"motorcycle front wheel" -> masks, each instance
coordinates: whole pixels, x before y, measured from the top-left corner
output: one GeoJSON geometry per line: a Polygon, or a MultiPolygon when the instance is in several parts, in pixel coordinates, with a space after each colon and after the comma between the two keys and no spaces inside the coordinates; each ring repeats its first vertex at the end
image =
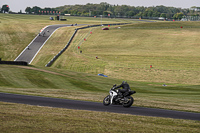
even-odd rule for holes
{"type": "Polygon", "coordinates": [[[110,95],[109,95],[105,97],[103,101],[103,104],[106,106],[110,105],[110,95]]]}
{"type": "Polygon", "coordinates": [[[134,100],[133,97],[129,96],[125,97],[127,98],[125,102],[123,103],[123,107],[129,108],[127,107],[129,107],[133,104],[134,100]]]}

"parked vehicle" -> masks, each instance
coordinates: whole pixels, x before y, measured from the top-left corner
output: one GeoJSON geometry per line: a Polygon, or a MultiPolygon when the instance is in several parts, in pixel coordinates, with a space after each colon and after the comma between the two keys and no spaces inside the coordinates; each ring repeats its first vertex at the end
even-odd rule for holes
{"type": "Polygon", "coordinates": [[[106,28],[102,28],[102,30],[109,30],[109,28],[105,27],[106,28]]]}

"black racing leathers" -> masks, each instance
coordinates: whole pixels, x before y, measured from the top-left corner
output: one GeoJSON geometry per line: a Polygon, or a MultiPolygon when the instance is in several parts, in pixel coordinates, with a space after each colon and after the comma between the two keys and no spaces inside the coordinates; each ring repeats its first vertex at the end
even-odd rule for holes
{"type": "Polygon", "coordinates": [[[119,89],[117,90],[123,94],[126,92],[130,91],[130,88],[128,83],[122,83],[122,84],[116,87],[116,89],[119,88],[123,87],[121,88],[123,89],[119,89]]]}

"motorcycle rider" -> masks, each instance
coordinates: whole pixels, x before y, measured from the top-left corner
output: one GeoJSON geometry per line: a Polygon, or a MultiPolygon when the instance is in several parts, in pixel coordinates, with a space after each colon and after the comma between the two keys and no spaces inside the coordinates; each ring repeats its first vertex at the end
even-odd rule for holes
{"type": "Polygon", "coordinates": [[[118,94],[120,98],[121,96],[121,98],[125,96],[123,95],[127,92],[131,91],[131,90],[128,83],[125,81],[123,81],[121,85],[115,87],[115,89],[123,87],[121,88],[123,89],[118,89],[118,94]]]}

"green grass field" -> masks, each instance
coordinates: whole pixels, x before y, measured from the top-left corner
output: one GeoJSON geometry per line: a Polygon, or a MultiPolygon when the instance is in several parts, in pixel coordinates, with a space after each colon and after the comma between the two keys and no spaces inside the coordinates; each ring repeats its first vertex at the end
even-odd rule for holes
{"type": "Polygon", "coordinates": [[[161,118],[141,116],[136,116],[132,115],[103,112],[85,111],[56,108],[36,106],[7,103],[0,102],[0,116],[1,132],[13,132],[17,133],[38,132],[38,133],[43,132],[53,133],[57,132],[62,133],[94,133],[117,132],[122,133],[126,132],[126,133],[130,132],[155,133],[169,133],[173,132],[180,133],[185,133],[192,132],[199,133],[199,129],[200,123],[197,121],[186,120],[182,120],[166,118],[161,118]],[[123,122],[123,129],[121,126],[123,122]]]}
{"type": "MultiPolygon", "coordinates": [[[[42,28],[48,25],[61,24],[76,24],[74,23],[83,24],[89,24],[87,25],[94,24],[101,24],[101,19],[99,18],[87,18],[87,19],[80,17],[64,17],[68,20],[66,21],[53,21],[49,20],[50,15],[28,15],[8,14],[2,14],[1,12],[0,17],[0,45],[0,55],[3,60],[14,60],[21,52],[35,37],[40,31],[42,28]]],[[[102,23],[109,23],[124,22],[128,22],[126,21],[120,21],[118,20],[116,21],[112,19],[102,19],[102,23]]]]}
{"type": "MultiPolygon", "coordinates": [[[[123,80],[127,80],[133,90],[137,92],[134,96],[135,100],[134,106],[150,107],[157,108],[179,110],[193,112],[200,112],[200,94],[199,83],[200,75],[199,66],[200,50],[199,48],[200,22],[156,22],[148,23],[129,20],[103,19],[103,23],[130,22],[133,24],[122,26],[113,26],[107,31],[101,30],[101,27],[79,30],[68,50],[63,53],[51,67],[44,67],[66,44],[74,31],[75,27],[61,28],[56,31],[40,51],[31,65],[27,67],[21,66],[0,65],[0,92],[42,96],[51,97],[82,100],[98,102],[102,102],[103,98],[107,95],[110,88],[113,84],[120,84],[123,80]],[[108,75],[108,78],[96,76],[99,72],[108,75]],[[98,55],[99,59],[94,58],[98,55]],[[167,84],[164,88],[163,84],[167,84]]],[[[71,132],[123,132],[119,125],[124,120],[128,129],[124,132],[128,132],[134,131],[139,132],[199,132],[199,127],[200,123],[198,121],[180,120],[161,118],[125,115],[108,113],[69,110],[30,106],[17,104],[4,103],[0,103],[0,125],[4,125],[0,129],[1,131],[16,132],[28,132],[32,131],[39,132],[65,132],[65,130],[71,132]],[[91,124],[96,121],[95,126],[91,128],[91,124]],[[44,124],[35,124],[39,121],[44,124]],[[92,119],[90,119],[94,116],[99,116],[92,119]],[[106,128],[102,127],[111,124],[106,128]],[[71,123],[65,122],[70,120],[71,123]],[[111,120],[107,120],[110,116],[111,120]]],[[[3,60],[14,60],[18,55],[31,41],[45,25],[72,23],[97,24],[101,23],[100,19],[88,18],[69,17],[66,22],[48,20],[50,16],[20,15],[0,14],[0,57],[3,60]]]]}
{"type": "MultiPolygon", "coordinates": [[[[199,42],[200,28],[200,22],[162,22],[158,23],[135,24],[126,26],[122,26],[120,28],[111,27],[109,31],[104,31],[99,28],[92,28],[79,31],[69,48],[52,66],[56,68],[66,69],[74,71],[90,73],[94,74],[103,73],[111,77],[120,79],[136,81],[154,82],[166,84],[172,83],[177,84],[199,85],[200,81],[199,82],[200,75],[199,70],[200,64],[199,60],[200,56],[199,42]],[[146,26],[145,30],[138,27],[146,26]],[[96,60],[95,56],[99,56],[99,60],[96,60]],[[180,28],[182,26],[191,28],[180,28]],[[82,50],[83,54],[80,54],[80,50],[82,50]],[[150,64],[154,67],[150,69],[150,64]],[[79,44],[81,49],[79,50],[78,49],[79,44]],[[87,37],[86,41],[82,40],[87,37]],[[190,26],[194,24],[194,28],[190,26]],[[93,34],[89,34],[91,30],[93,34]]],[[[46,60],[47,56],[52,58],[59,52],[60,48],[50,47],[56,44],[62,46],[67,44],[67,39],[63,45],[63,43],[58,40],[65,38],[69,38],[67,34],[63,34],[63,32],[70,32],[70,29],[67,30],[63,29],[58,30],[47,44],[40,52],[33,63],[33,65],[44,66],[51,60],[46,60]],[[50,52],[46,52],[47,48],[51,48],[50,52]],[[54,38],[59,38],[60,35],[60,39],[54,39],[54,38]],[[52,54],[53,50],[55,54],[52,54]]]]}
{"type": "MultiPolygon", "coordinates": [[[[78,72],[68,71],[64,69],[46,68],[31,67],[13,66],[1,65],[0,72],[0,80],[2,81],[0,84],[0,92],[14,93],[43,96],[52,97],[72,99],[92,101],[98,102],[102,102],[103,98],[107,95],[109,90],[114,83],[119,84],[121,83],[121,79],[100,77],[96,75],[78,72]]],[[[139,106],[159,108],[180,110],[196,112],[200,112],[200,99],[199,97],[200,93],[199,86],[189,85],[185,85],[171,84],[165,87],[164,87],[159,83],[146,82],[132,81],[128,81],[133,90],[137,92],[134,96],[135,100],[134,106],[139,106]]]]}

